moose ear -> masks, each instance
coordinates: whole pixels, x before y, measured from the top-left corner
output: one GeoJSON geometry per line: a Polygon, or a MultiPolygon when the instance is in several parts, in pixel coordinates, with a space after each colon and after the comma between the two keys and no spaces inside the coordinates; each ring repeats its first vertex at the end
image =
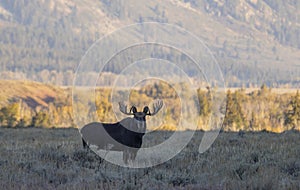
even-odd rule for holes
{"type": "Polygon", "coordinates": [[[145,106],[143,110],[144,113],[146,114],[150,114],[150,111],[148,106],[145,106]]]}
{"type": "Polygon", "coordinates": [[[137,112],[137,108],[134,106],[132,106],[130,110],[130,112],[135,113],[137,112]]]}

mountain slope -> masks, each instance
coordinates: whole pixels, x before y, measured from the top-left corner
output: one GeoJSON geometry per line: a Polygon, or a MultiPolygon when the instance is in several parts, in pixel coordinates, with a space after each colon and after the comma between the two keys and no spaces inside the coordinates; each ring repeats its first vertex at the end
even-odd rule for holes
{"type": "MultiPolygon", "coordinates": [[[[79,62],[85,51],[99,38],[129,24],[143,22],[161,22],[175,24],[188,30],[203,39],[218,60],[228,85],[253,84],[259,85],[264,82],[270,85],[291,83],[297,85],[299,81],[300,40],[299,35],[299,3],[295,0],[238,0],[230,1],[216,0],[212,1],[204,0],[199,1],[193,0],[187,0],[183,1],[175,0],[160,1],[154,0],[145,1],[121,0],[112,1],[106,0],[34,0],[30,1],[20,0],[0,0],[0,66],[2,73],[2,78],[15,78],[4,71],[12,71],[27,79],[64,85],[70,85],[72,80],[65,78],[67,72],[74,73],[79,62]],[[50,73],[45,77],[44,72],[50,73]]],[[[135,34],[128,38],[134,38],[135,34]]]]}
{"type": "Polygon", "coordinates": [[[61,89],[54,86],[47,85],[35,82],[23,81],[0,80],[0,106],[6,105],[10,101],[20,100],[24,101],[27,105],[33,109],[40,106],[44,107],[48,107],[49,102],[50,103],[62,101],[66,102],[66,93],[61,89]]]}

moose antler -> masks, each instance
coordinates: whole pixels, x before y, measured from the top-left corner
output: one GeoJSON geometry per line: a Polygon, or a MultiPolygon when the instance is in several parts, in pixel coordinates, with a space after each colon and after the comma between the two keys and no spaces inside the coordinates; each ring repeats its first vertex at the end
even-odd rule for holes
{"type": "Polygon", "coordinates": [[[134,112],[135,111],[136,113],[136,109],[135,106],[132,106],[132,107],[128,113],[127,109],[127,105],[125,104],[123,103],[125,102],[119,102],[119,110],[123,113],[129,115],[133,115],[132,110],[134,112]]]}
{"type": "Polygon", "coordinates": [[[156,100],[154,104],[153,105],[153,110],[155,110],[151,113],[150,111],[147,115],[148,115],[152,116],[156,114],[162,107],[163,105],[163,101],[161,100],[156,100]]]}

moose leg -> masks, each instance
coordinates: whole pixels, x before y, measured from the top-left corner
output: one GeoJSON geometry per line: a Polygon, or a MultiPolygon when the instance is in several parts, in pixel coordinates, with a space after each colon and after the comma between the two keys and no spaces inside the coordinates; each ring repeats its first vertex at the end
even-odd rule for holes
{"type": "Polygon", "coordinates": [[[133,164],[133,162],[135,159],[137,154],[137,150],[129,149],[127,149],[123,151],[123,160],[126,165],[130,164],[128,163],[133,164]]]}
{"type": "Polygon", "coordinates": [[[127,149],[123,151],[123,161],[127,166],[129,159],[129,151],[127,149]]]}
{"type": "Polygon", "coordinates": [[[129,159],[130,161],[134,161],[136,157],[137,153],[137,151],[133,149],[132,148],[129,152],[129,159]]]}
{"type": "Polygon", "coordinates": [[[83,148],[86,148],[84,149],[88,148],[88,146],[85,140],[82,138],[83,148]]]}

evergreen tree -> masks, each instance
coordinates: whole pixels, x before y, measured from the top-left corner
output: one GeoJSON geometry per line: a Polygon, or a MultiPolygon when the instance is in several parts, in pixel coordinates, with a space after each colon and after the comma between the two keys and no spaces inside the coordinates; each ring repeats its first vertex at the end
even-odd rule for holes
{"type": "Polygon", "coordinates": [[[243,113],[241,106],[241,102],[240,101],[238,92],[236,92],[232,94],[230,90],[228,90],[227,95],[226,105],[226,109],[224,121],[223,123],[224,127],[228,129],[232,129],[236,128],[237,129],[241,129],[245,126],[246,120],[243,113]]]}
{"type": "Polygon", "coordinates": [[[199,89],[198,92],[198,98],[200,109],[200,116],[207,117],[210,115],[211,111],[211,105],[212,107],[211,102],[212,104],[211,100],[211,96],[210,91],[206,92],[199,89]]]}
{"type": "Polygon", "coordinates": [[[250,130],[254,130],[258,128],[259,127],[259,123],[256,115],[254,111],[252,111],[251,114],[251,119],[249,123],[249,126],[250,130]]]}
{"type": "Polygon", "coordinates": [[[288,127],[294,128],[299,126],[300,124],[300,95],[298,90],[296,94],[296,95],[292,97],[291,101],[289,102],[288,109],[285,111],[284,116],[285,114],[285,119],[284,124],[288,127]]]}
{"type": "Polygon", "coordinates": [[[19,104],[17,103],[13,103],[5,107],[1,108],[0,113],[0,124],[6,126],[10,127],[14,127],[16,124],[18,117],[19,104]]]}
{"type": "Polygon", "coordinates": [[[49,115],[47,113],[40,111],[36,113],[36,115],[32,117],[32,122],[31,126],[34,127],[48,127],[50,126],[50,122],[49,115]]]}

